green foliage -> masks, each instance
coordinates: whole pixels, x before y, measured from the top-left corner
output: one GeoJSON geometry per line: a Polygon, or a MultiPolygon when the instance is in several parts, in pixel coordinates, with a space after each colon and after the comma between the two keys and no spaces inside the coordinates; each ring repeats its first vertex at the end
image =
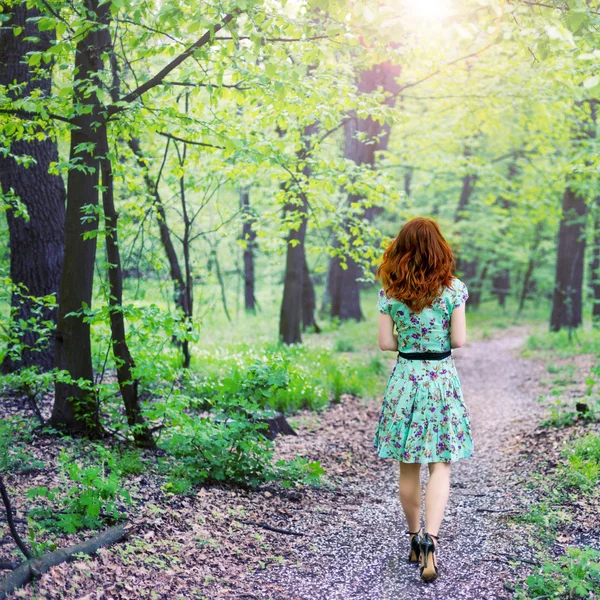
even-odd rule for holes
{"type": "Polygon", "coordinates": [[[11,306],[10,314],[4,320],[0,314],[0,360],[7,352],[11,360],[18,361],[25,349],[33,353],[39,352],[47,348],[52,341],[52,335],[55,325],[49,317],[49,312],[57,307],[55,295],[50,295],[39,297],[30,295],[26,286],[21,283],[13,283],[9,278],[0,278],[0,285],[15,299],[18,304],[26,304],[30,309],[30,315],[27,319],[19,318],[17,306],[11,306]],[[27,338],[34,340],[32,344],[26,342],[27,338]]]}
{"type": "Polygon", "coordinates": [[[290,487],[298,483],[317,484],[323,471],[318,462],[310,462],[300,456],[290,461],[273,460],[274,443],[262,434],[267,427],[266,423],[256,421],[262,415],[269,415],[271,411],[265,410],[257,401],[239,396],[222,396],[212,414],[204,416],[191,415],[182,403],[183,399],[179,397],[179,406],[174,405],[172,400],[168,405],[153,406],[151,413],[152,418],[170,418],[168,432],[161,444],[173,458],[167,459],[170,470],[169,480],[165,489],[175,492],[183,492],[193,485],[208,482],[226,482],[251,488],[267,481],[280,481],[283,487],[290,487]]]}
{"type": "Polygon", "coordinates": [[[108,523],[116,522],[126,516],[121,507],[123,503],[131,503],[129,492],[122,486],[121,477],[122,473],[117,469],[118,465],[110,451],[99,445],[94,445],[90,452],[91,457],[81,461],[71,452],[63,449],[58,459],[58,470],[65,484],[50,488],[42,486],[31,488],[26,496],[31,499],[42,499],[43,505],[29,510],[29,517],[45,528],[69,533],[73,533],[81,529],[97,529],[108,523]]]}
{"type": "Polygon", "coordinates": [[[579,490],[585,493],[592,493],[598,490],[598,485],[600,481],[600,435],[592,433],[570,443],[563,451],[563,455],[567,460],[567,464],[561,467],[556,474],[557,482],[560,487],[579,490]]]}
{"type": "Polygon", "coordinates": [[[524,586],[520,586],[516,593],[515,597],[520,599],[539,598],[559,598],[582,599],[592,598],[594,593],[600,589],[600,552],[591,548],[580,549],[576,548],[567,548],[566,554],[555,560],[549,560],[544,562],[536,573],[527,577],[524,586]]]}

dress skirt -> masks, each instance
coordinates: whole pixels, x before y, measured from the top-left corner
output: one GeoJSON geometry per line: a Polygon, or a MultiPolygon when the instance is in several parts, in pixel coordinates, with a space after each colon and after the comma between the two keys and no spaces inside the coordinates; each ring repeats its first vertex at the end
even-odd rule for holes
{"type": "Polygon", "coordinates": [[[379,457],[396,459],[408,463],[448,462],[470,457],[474,451],[471,433],[470,414],[464,402],[460,382],[452,354],[451,355],[441,360],[411,360],[399,357],[388,381],[373,443],[379,457]]]}

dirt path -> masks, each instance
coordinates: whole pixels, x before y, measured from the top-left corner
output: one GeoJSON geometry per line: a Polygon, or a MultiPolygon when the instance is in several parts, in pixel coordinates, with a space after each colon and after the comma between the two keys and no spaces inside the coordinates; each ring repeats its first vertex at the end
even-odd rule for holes
{"type": "MultiPolygon", "coordinates": [[[[258,490],[246,491],[218,485],[201,487],[182,497],[164,492],[160,486],[165,481],[145,472],[127,479],[139,504],[131,516],[139,530],[126,542],[101,551],[95,557],[58,566],[17,595],[22,598],[76,600],[136,598],[217,600],[316,600],[501,599],[513,596],[505,587],[517,569],[530,568],[525,562],[508,564],[506,554],[532,558],[527,547],[520,542],[522,527],[508,526],[506,512],[520,507],[527,492],[522,484],[532,462],[515,448],[514,435],[534,430],[544,409],[536,402],[544,372],[542,363],[518,358],[518,349],[528,334],[524,328],[510,328],[493,340],[472,342],[454,354],[472,420],[476,455],[453,465],[450,500],[440,532],[440,580],[430,585],[420,583],[418,566],[406,563],[408,541],[405,522],[398,499],[398,462],[379,459],[371,445],[382,399],[367,401],[348,395],[321,414],[306,410],[293,417],[298,435],[276,438],[279,457],[301,456],[320,461],[334,487],[287,490],[267,485],[258,490]]],[[[34,484],[52,485],[51,468],[31,475],[13,473],[8,479],[18,516],[30,508],[25,491],[34,484]]],[[[50,468],[59,449],[55,440],[43,436],[29,446],[50,468]]],[[[0,560],[16,560],[7,531],[0,541],[0,560]]],[[[60,538],[62,547],[89,535],[85,532],[60,538]]],[[[389,372],[394,361],[390,352],[389,372]]]]}
{"type": "MultiPolygon", "coordinates": [[[[451,484],[451,494],[440,532],[440,579],[430,586],[419,582],[418,566],[406,563],[407,541],[405,522],[398,499],[398,467],[396,461],[380,461],[380,471],[371,472],[357,483],[362,499],[360,508],[342,522],[330,522],[319,535],[310,537],[311,564],[302,568],[278,567],[266,569],[255,581],[258,598],[273,598],[384,600],[411,598],[452,599],[497,599],[513,597],[504,585],[514,571],[507,563],[506,554],[527,557],[527,549],[515,544],[514,533],[503,521],[503,515],[516,507],[513,492],[515,477],[511,470],[517,462],[511,451],[511,438],[517,433],[529,431],[537,426],[542,410],[536,400],[538,383],[544,372],[542,363],[518,358],[518,352],[527,334],[523,328],[511,328],[496,339],[474,342],[455,352],[455,360],[472,420],[475,456],[454,463],[451,484]]],[[[424,465],[421,477],[425,480],[427,471],[424,465]]]]}

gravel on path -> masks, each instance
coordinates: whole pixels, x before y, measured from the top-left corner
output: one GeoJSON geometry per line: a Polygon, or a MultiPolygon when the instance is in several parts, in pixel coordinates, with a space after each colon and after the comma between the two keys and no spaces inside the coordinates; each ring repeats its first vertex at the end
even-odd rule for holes
{"type": "MultiPolygon", "coordinates": [[[[438,559],[440,578],[429,585],[420,581],[418,565],[407,563],[408,543],[407,527],[398,498],[398,463],[394,460],[379,460],[372,472],[352,482],[361,505],[348,519],[332,518],[317,535],[312,535],[297,558],[302,566],[291,564],[270,568],[253,574],[257,598],[328,600],[479,599],[500,599],[513,597],[507,582],[514,574],[518,564],[526,565],[531,558],[528,549],[517,543],[514,530],[505,521],[506,516],[519,509],[514,487],[518,478],[513,471],[518,462],[512,452],[515,436],[534,430],[544,411],[537,401],[538,383],[545,372],[542,362],[519,358],[519,352],[528,332],[523,327],[512,327],[490,340],[472,342],[454,353],[466,403],[471,415],[475,452],[472,457],[455,462],[452,468],[450,497],[440,531],[438,559]],[[509,563],[510,557],[516,557],[516,562],[509,563]]],[[[422,489],[424,497],[427,467],[422,465],[422,489]]]]}

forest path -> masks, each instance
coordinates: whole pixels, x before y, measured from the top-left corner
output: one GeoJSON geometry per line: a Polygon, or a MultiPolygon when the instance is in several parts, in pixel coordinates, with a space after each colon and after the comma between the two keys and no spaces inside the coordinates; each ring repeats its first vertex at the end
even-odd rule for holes
{"type": "MultiPolygon", "coordinates": [[[[528,550],[515,542],[515,530],[504,523],[504,516],[516,507],[517,498],[513,491],[519,479],[518,459],[511,450],[515,436],[536,428],[543,410],[536,400],[538,384],[545,371],[542,362],[520,358],[518,354],[528,332],[524,327],[511,327],[492,340],[472,342],[455,352],[456,364],[471,417],[475,451],[473,456],[453,464],[450,497],[440,531],[438,562],[440,578],[432,584],[423,584],[419,578],[419,566],[407,563],[408,543],[405,521],[398,498],[398,462],[380,460],[381,469],[371,471],[359,481],[362,500],[351,521],[330,519],[330,524],[317,536],[310,539],[312,569],[283,567],[266,570],[255,583],[261,598],[293,598],[318,600],[458,599],[500,599],[513,597],[509,587],[504,586],[514,572],[505,555],[527,558],[528,550]]],[[[422,489],[424,497],[427,468],[422,466],[422,489]]],[[[367,434],[363,443],[372,440],[367,434]]]]}

